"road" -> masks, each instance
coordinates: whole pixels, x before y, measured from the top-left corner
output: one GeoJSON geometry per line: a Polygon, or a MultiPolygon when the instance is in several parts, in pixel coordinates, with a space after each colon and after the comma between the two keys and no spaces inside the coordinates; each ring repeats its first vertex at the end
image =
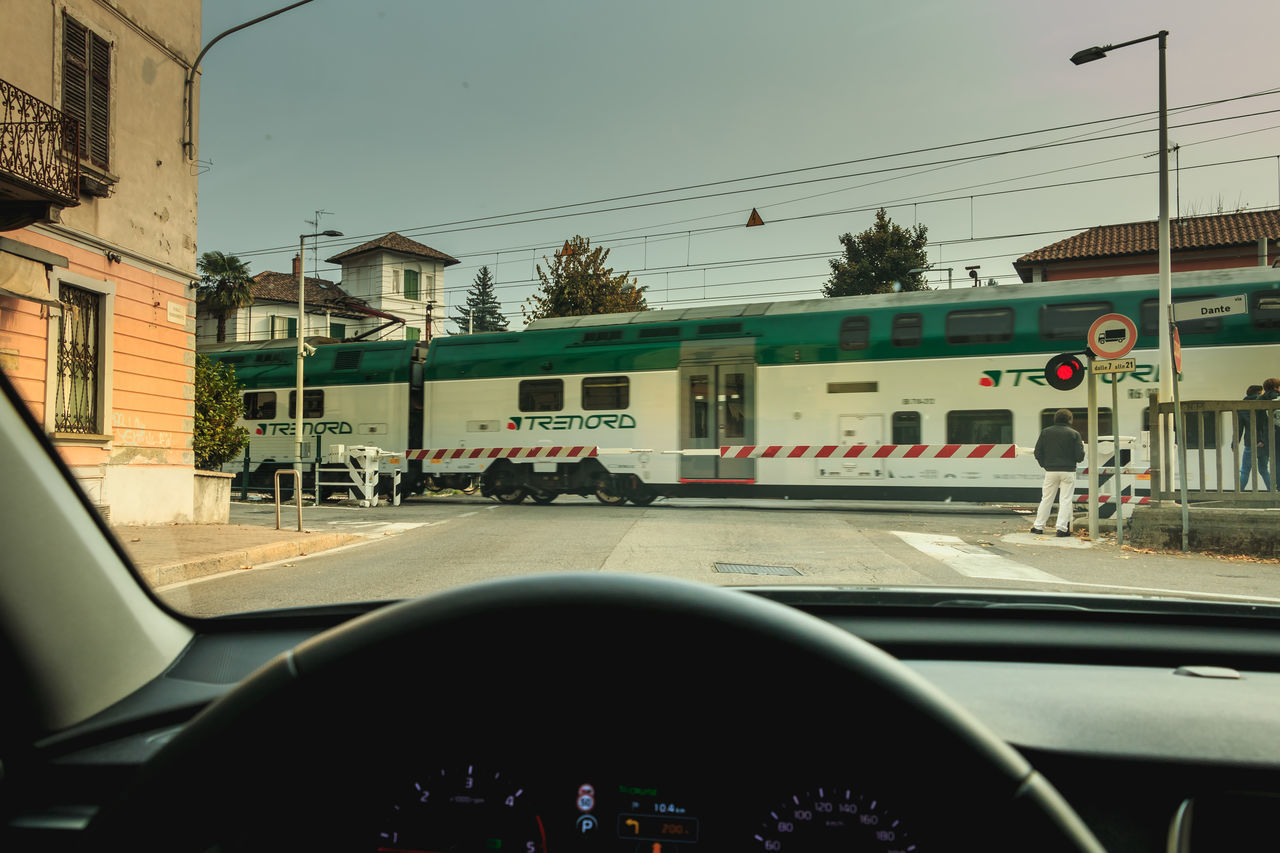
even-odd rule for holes
{"type": "MultiPolygon", "coordinates": [[[[365,534],[367,543],[162,588],[158,592],[177,609],[198,615],[364,600],[401,599],[492,578],[549,571],[603,571],[659,574],[719,584],[792,584],[1018,588],[1046,591],[1211,597],[1221,600],[1262,599],[1280,603],[1280,566],[1270,562],[1119,549],[1113,542],[1031,535],[1028,508],[932,504],[911,505],[828,502],[669,500],[646,507],[606,507],[591,499],[562,497],[551,505],[501,505],[484,498],[460,496],[413,499],[402,507],[357,508],[326,505],[304,511],[307,529],[343,530],[365,534]]],[[[234,504],[232,522],[271,524],[275,514],[270,506],[234,504]]]]}

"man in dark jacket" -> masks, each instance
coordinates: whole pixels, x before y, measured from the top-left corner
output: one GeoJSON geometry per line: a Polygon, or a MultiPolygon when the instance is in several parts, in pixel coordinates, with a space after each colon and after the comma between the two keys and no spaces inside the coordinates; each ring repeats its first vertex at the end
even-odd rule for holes
{"type": "MultiPolygon", "coordinates": [[[[1241,448],[1240,491],[1247,489],[1255,468],[1253,449],[1258,445],[1265,428],[1265,417],[1260,422],[1248,411],[1242,410],[1238,412],[1239,434],[1237,438],[1241,448]],[[1255,421],[1251,429],[1251,420],[1255,421]]],[[[1262,385],[1249,385],[1244,400],[1259,400],[1264,390],[1262,385]]],[[[1269,489],[1269,472],[1264,462],[1260,472],[1267,489],[1269,489]]]]}
{"type": "Polygon", "coordinates": [[[1031,533],[1043,534],[1056,495],[1059,505],[1056,527],[1058,537],[1069,537],[1076,468],[1085,455],[1081,436],[1071,425],[1073,418],[1070,410],[1063,408],[1055,413],[1054,424],[1041,431],[1034,450],[1035,459],[1046,472],[1042,490],[1042,497],[1031,533]]]}

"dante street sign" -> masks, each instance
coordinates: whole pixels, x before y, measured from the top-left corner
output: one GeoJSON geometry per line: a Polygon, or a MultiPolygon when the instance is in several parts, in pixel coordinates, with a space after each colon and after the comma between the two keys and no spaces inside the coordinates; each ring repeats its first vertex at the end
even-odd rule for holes
{"type": "Polygon", "coordinates": [[[1245,295],[1241,294],[1233,296],[1216,297],[1191,301],[1175,302],[1173,306],[1174,321],[1178,322],[1215,317],[1244,314],[1248,314],[1248,307],[1245,295]]]}

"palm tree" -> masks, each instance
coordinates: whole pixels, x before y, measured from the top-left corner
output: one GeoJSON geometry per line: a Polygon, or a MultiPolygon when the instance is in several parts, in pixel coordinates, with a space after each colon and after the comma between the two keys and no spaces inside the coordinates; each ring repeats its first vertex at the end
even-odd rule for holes
{"type": "Polygon", "coordinates": [[[217,343],[225,342],[227,318],[238,309],[252,304],[254,300],[250,287],[252,283],[247,264],[234,255],[226,254],[220,251],[209,251],[202,254],[196,264],[202,278],[196,283],[196,301],[206,307],[217,319],[217,343]]]}

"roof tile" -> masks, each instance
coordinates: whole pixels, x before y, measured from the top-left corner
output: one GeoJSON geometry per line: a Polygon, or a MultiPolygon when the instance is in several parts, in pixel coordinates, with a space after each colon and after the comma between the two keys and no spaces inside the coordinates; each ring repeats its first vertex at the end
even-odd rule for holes
{"type": "MultiPolygon", "coordinates": [[[[1147,221],[1095,227],[1022,256],[1014,262],[1015,268],[1037,263],[1155,254],[1158,248],[1158,221],[1147,221]]],[[[1186,217],[1170,221],[1171,251],[1218,248],[1252,244],[1261,239],[1280,239],[1280,209],[1196,217],[1186,217]]]]}
{"type": "Polygon", "coordinates": [[[395,231],[384,236],[367,242],[327,259],[326,263],[337,263],[345,259],[376,250],[386,250],[442,262],[445,267],[460,263],[460,261],[444,253],[405,237],[395,231]]]}

